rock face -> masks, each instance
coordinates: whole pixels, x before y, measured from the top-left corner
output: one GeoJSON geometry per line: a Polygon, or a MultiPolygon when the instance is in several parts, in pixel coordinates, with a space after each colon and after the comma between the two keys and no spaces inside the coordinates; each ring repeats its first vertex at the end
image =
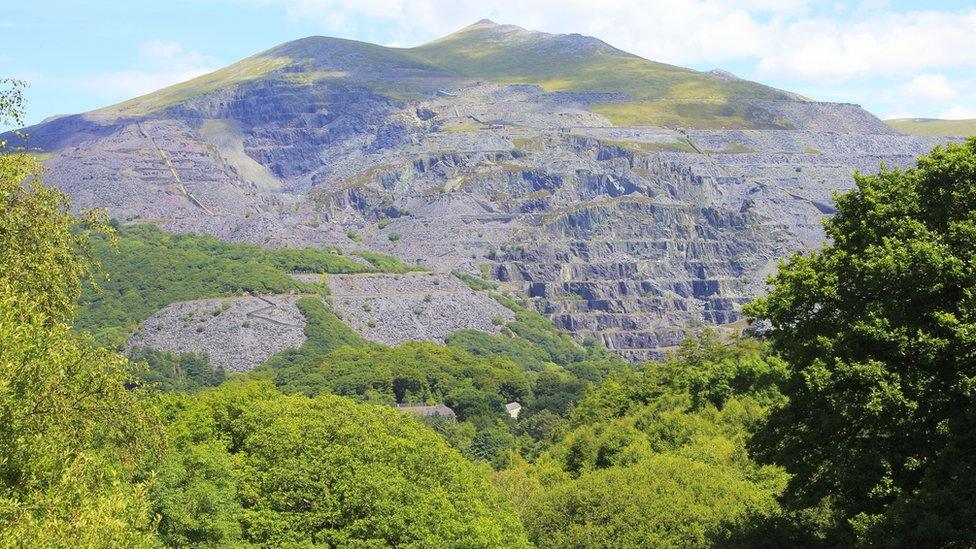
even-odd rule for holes
{"type": "Polygon", "coordinates": [[[444,343],[444,338],[452,332],[467,329],[498,333],[502,324],[514,320],[514,313],[483,293],[475,292],[452,275],[415,273],[404,275],[331,275],[328,279],[334,307],[347,324],[366,338],[379,343],[394,345],[410,340],[425,340],[444,343]]]}
{"type": "MultiPolygon", "coordinates": [[[[725,324],[740,320],[742,304],[764,291],[764,279],[781,256],[822,243],[821,218],[833,212],[832,192],[851,188],[853,171],[874,172],[882,165],[905,167],[945,138],[900,136],[857,105],[814,102],[722,73],[702,73],[637,59],[590,37],[547,35],[481,21],[458,34],[410,51],[318,37],[292,42],[208,76],[97,113],[62,118],[29,130],[31,144],[51,153],[48,181],[70,192],[78,208],[105,207],[122,222],[155,222],[167,230],[210,233],[225,239],[274,246],[333,245],[382,251],[445,273],[451,269],[488,273],[508,290],[528,296],[561,327],[580,335],[594,335],[629,359],[641,360],[677,344],[689,322],[725,324]],[[686,88],[720,90],[725,102],[679,95],[686,88]],[[684,88],[666,88],[674,80],[695,84],[684,88]]],[[[333,277],[340,284],[336,304],[352,325],[372,339],[392,343],[413,337],[440,339],[444,334],[438,315],[447,313],[434,289],[389,285],[376,289],[403,295],[377,300],[372,317],[361,310],[372,284],[357,279],[342,295],[343,278],[333,277]],[[385,307],[411,309],[421,307],[417,322],[373,329],[385,307]],[[433,298],[426,308],[418,303],[428,292],[433,298]]],[[[211,337],[175,322],[183,312],[174,313],[172,344],[211,337]]],[[[476,307],[449,312],[490,331],[490,314],[476,307]]],[[[298,339],[281,334],[290,346],[298,339]]]]}
{"type": "Polygon", "coordinates": [[[233,372],[247,371],[262,363],[274,354],[287,348],[298,348],[306,339],[303,329],[306,321],[296,305],[298,296],[279,296],[209,299],[171,304],[153,315],[143,323],[138,332],[131,337],[128,343],[129,348],[144,346],[177,353],[190,352],[206,352],[213,363],[233,372]]]}

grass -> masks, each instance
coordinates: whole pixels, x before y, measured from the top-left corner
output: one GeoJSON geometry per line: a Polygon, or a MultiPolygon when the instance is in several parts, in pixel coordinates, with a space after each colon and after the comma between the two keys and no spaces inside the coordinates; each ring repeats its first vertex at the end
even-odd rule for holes
{"type": "Polygon", "coordinates": [[[976,135],[976,119],[956,120],[951,120],[920,118],[906,118],[904,119],[892,119],[884,121],[887,125],[899,132],[907,135],[930,136],[967,136],[976,135]]]}
{"type": "Polygon", "coordinates": [[[665,142],[614,141],[604,141],[604,143],[611,144],[633,152],[643,153],[664,152],[682,152],[695,153],[696,151],[690,143],[683,139],[673,141],[665,142]]]}
{"type": "Polygon", "coordinates": [[[618,125],[675,125],[691,127],[752,127],[756,125],[746,108],[732,106],[735,99],[786,99],[786,93],[749,81],[730,81],[705,73],[644,59],[613,48],[600,42],[578,48],[566,48],[556,39],[540,39],[540,35],[526,31],[500,34],[491,24],[475,24],[444,38],[406,51],[416,58],[469,77],[503,83],[522,83],[539,85],[547,91],[598,92],[618,92],[630,95],[630,101],[595,105],[592,109],[618,125]]]}
{"type": "Polygon", "coordinates": [[[513,149],[520,151],[537,151],[543,149],[543,144],[541,138],[537,137],[515,137],[511,139],[513,149]]]}
{"type": "Polygon", "coordinates": [[[292,64],[293,60],[286,57],[267,57],[260,54],[245,59],[217,71],[114,105],[101,109],[95,112],[123,116],[144,116],[158,112],[197,96],[245,82],[261,78],[273,71],[292,64]]]}
{"type": "Polygon", "coordinates": [[[463,282],[475,291],[479,291],[494,290],[498,288],[498,286],[495,282],[476,277],[458,270],[453,270],[452,274],[463,282]]]}
{"type": "MultiPolygon", "coordinates": [[[[143,116],[156,113],[193,97],[271,75],[299,86],[325,81],[353,81],[395,101],[422,100],[440,86],[457,86],[468,80],[538,85],[547,91],[621,93],[627,99],[591,105],[591,110],[620,126],[664,126],[708,129],[782,127],[740,100],[771,100],[791,98],[786,93],[754,82],[735,80],[640,58],[593,39],[558,37],[527,31],[501,32],[491,24],[475,24],[434,42],[413,48],[391,48],[343,39],[315,37],[290,42],[214,72],[98,111],[121,116],[143,116]],[[329,61],[337,52],[356,58],[356,73],[330,69],[329,61]],[[582,44],[565,45],[567,40],[590,40],[582,44]],[[279,71],[286,66],[297,70],[279,71]]],[[[475,131],[482,126],[463,122],[442,127],[442,131],[475,131]]]]}
{"type": "Polygon", "coordinates": [[[438,127],[438,131],[449,133],[458,133],[478,131],[486,128],[486,126],[469,120],[466,120],[462,122],[442,125],[438,127]]]}

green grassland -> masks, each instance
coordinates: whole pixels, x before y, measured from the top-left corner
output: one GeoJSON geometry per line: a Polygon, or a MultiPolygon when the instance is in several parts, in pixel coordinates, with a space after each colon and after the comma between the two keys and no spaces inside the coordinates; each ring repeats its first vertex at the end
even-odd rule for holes
{"type": "Polygon", "coordinates": [[[406,51],[420,59],[462,75],[495,82],[537,84],[547,91],[598,92],[619,92],[631,96],[630,102],[596,104],[593,110],[619,125],[682,125],[698,127],[749,127],[754,124],[747,110],[732,103],[736,99],[788,99],[788,94],[753,82],[726,79],[680,67],[647,60],[599,43],[576,50],[566,47],[560,39],[525,31],[499,33],[492,23],[478,23],[441,39],[406,51]]]}
{"type": "MultiPolygon", "coordinates": [[[[363,85],[393,100],[405,102],[424,98],[439,88],[465,85],[473,80],[518,84],[535,84],[547,91],[624,93],[629,100],[593,104],[591,109],[617,125],[703,128],[708,129],[778,127],[757,109],[741,102],[745,100],[774,100],[794,97],[785,92],[753,82],[728,78],[644,59],[617,49],[594,39],[555,36],[480,22],[438,40],[415,48],[391,48],[344,39],[312,37],[290,42],[238,62],[218,71],[97,111],[120,116],[143,116],[155,113],[199,95],[261,78],[278,78],[299,86],[325,81],[348,82],[363,85]]],[[[475,128],[461,127],[455,131],[467,131],[475,128]]]]}
{"type": "Polygon", "coordinates": [[[976,119],[956,120],[950,120],[922,118],[885,119],[886,124],[901,133],[909,135],[930,136],[965,136],[976,135],[976,119]]]}

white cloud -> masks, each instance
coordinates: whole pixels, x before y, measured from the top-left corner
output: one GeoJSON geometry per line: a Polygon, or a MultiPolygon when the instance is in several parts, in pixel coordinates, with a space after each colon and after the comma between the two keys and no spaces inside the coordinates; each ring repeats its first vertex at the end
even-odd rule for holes
{"type": "Polygon", "coordinates": [[[957,105],[939,114],[938,118],[949,119],[976,119],[976,109],[961,105],[957,105]]]}
{"type": "Polygon", "coordinates": [[[81,87],[110,99],[125,99],[145,94],[173,84],[179,83],[213,71],[221,66],[220,61],[214,58],[195,51],[186,51],[180,43],[163,41],[149,41],[141,46],[137,56],[138,68],[103,73],[82,78],[80,82],[81,87]]]}
{"type": "Polygon", "coordinates": [[[900,89],[903,94],[910,98],[922,100],[943,101],[955,98],[958,94],[957,89],[952,85],[944,74],[927,73],[923,73],[902,85],[900,89]]]}
{"type": "Polygon", "coordinates": [[[773,22],[767,30],[770,40],[759,56],[760,73],[815,80],[824,78],[843,79],[877,75],[892,77],[948,67],[976,67],[976,48],[972,47],[976,29],[976,8],[960,14],[931,11],[904,13],[876,12],[861,19],[845,20],[819,17],[779,23],[773,22]]]}

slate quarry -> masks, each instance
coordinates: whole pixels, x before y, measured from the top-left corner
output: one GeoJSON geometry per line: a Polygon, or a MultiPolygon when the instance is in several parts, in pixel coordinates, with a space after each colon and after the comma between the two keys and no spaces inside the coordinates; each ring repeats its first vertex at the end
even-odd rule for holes
{"type": "Polygon", "coordinates": [[[403,50],[317,36],[289,43],[192,82],[93,113],[58,118],[28,129],[29,145],[49,154],[47,181],[71,193],[76,208],[105,208],[122,223],[154,223],[169,231],[209,233],[224,239],[270,246],[335,246],[384,252],[443,274],[455,269],[492,278],[503,290],[528,298],[557,325],[581,337],[594,337],[632,361],[658,356],[679,342],[690,324],[733,325],[742,319],[741,306],[761,293],[779,258],[823,243],[822,219],[833,212],[832,193],[853,187],[853,172],[875,173],[881,165],[904,168],[947,138],[902,136],[856,105],[817,102],[718,73],[701,73],[640,60],[592,38],[539,33],[481,21],[433,45],[403,50]],[[513,56],[561,60],[612,58],[672,72],[723,90],[724,100],[679,98],[677,88],[644,97],[632,88],[582,81],[563,90],[554,80],[537,81],[504,65],[513,56]],[[500,52],[497,63],[471,68],[446,54],[472,45],[500,52]],[[650,118],[651,124],[628,124],[627,112],[686,113],[688,119],[650,118]]]}

